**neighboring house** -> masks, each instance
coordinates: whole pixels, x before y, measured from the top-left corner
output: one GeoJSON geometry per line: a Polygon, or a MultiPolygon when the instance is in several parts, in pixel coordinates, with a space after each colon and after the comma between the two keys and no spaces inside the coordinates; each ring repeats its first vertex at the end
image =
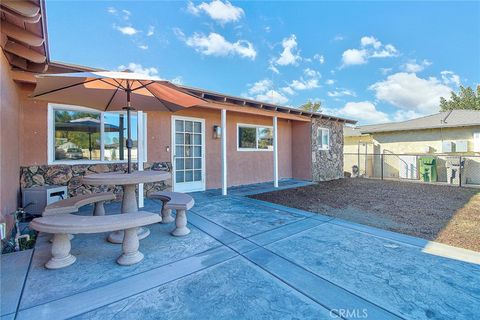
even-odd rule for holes
{"type": "MultiPolygon", "coordinates": [[[[173,187],[174,190],[188,192],[222,187],[222,182],[225,176],[228,186],[265,182],[286,178],[317,180],[337,179],[343,176],[343,124],[355,124],[355,121],[261,102],[196,88],[183,87],[183,89],[208,101],[208,106],[191,108],[174,113],[168,112],[145,112],[140,119],[134,114],[134,140],[143,137],[142,141],[134,141],[134,148],[142,145],[145,168],[172,170],[172,181],[157,188],[173,187]],[[226,133],[227,140],[226,177],[222,172],[221,146],[218,128],[221,124],[221,114],[226,114],[226,133]],[[279,147],[274,147],[275,136],[279,147]]],[[[36,84],[35,73],[60,73],[95,70],[91,68],[49,61],[43,1],[33,1],[40,6],[40,19],[35,23],[24,23],[21,16],[13,18],[2,16],[2,23],[15,25],[24,31],[13,33],[3,33],[11,29],[2,29],[2,39],[6,40],[1,60],[1,187],[1,213],[4,218],[18,207],[20,188],[46,184],[56,184],[67,185],[70,195],[99,190],[81,184],[81,176],[88,173],[123,170],[126,154],[121,142],[125,140],[123,130],[108,131],[107,126],[123,128],[125,121],[125,114],[121,112],[100,112],[79,106],[70,106],[33,101],[29,97],[36,84]],[[55,151],[55,137],[67,139],[62,143],[82,145],[88,143],[87,133],[69,131],[60,124],[87,116],[96,118],[101,120],[96,134],[100,135],[101,144],[95,143],[89,155],[92,159],[75,160],[57,157],[55,151]]],[[[140,153],[133,149],[134,158],[140,153]]]]}
{"type": "Polygon", "coordinates": [[[467,183],[480,184],[480,111],[468,110],[454,110],[401,122],[353,127],[345,127],[344,136],[345,170],[351,172],[351,168],[359,162],[361,168],[366,168],[366,175],[379,177],[380,163],[380,154],[382,154],[387,165],[383,173],[388,177],[414,178],[419,155],[436,156],[439,170],[439,182],[447,178],[443,173],[449,161],[462,158],[466,163],[464,179],[467,183]],[[402,163],[414,169],[409,172],[406,172],[395,163],[402,163]]]}

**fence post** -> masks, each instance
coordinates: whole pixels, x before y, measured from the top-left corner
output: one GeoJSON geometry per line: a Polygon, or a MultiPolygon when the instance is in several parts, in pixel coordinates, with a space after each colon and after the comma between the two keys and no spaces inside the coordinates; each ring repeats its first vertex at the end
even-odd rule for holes
{"type": "Polygon", "coordinates": [[[463,170],[462,165],[462,156],[459,156],[459,170],[458,174],[459,180],[459,187],[462,187],[462,168],[463,170]]]}
{"type": "Polygon", "coordinates": [[[384,155],[382,152],[381,157],[381,180],[384,180],[384,155]]]}

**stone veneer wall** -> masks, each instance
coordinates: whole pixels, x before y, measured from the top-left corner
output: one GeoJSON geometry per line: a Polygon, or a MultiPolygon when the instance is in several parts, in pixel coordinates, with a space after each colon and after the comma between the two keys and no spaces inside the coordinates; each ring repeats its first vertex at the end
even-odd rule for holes
{"type": "MultiPolygon", "coordinates": [[[[52,185],[58,185],[67,186],[70,197],[81,194],[85,194],[98,192],[113,191],[119,200],[123,191],[121,186],[94,186],[84,185],[80,182],[82,177],[89,174],[111,172],[119,171],[126,172],[128,166],[123,163],[112,163],[110,164],[90,164],[86,165],[82,164],[68,165],[49,165],[21,167],[20,172],[20,182],[21,188],[27,188],[35,186],[52,185]]],[[[147,197],[149,193],[156,191],[170,190],[171,186],[171,180],[144,184],[144,192],[147,197]]],[[[144,165],[144,170],[171,171],[171,162],[156,162],[144,165]]],[[[133,164],[134,171],[137,169],[137,164],[133,164]]]]}
{"type": "Polygon", "coordinates": [[[314,181],[325,181],[343,178],[344,175],[343,170],[343,146],[344,142],[343,137],[343,125],[342,123],[324,119],[312,119],[312,132],[311,130],[312,138],[312,175],[314,181]],[[326,128],[330,129],[330,150],[319,150],[317,146],[317,128],[326,128]]]}

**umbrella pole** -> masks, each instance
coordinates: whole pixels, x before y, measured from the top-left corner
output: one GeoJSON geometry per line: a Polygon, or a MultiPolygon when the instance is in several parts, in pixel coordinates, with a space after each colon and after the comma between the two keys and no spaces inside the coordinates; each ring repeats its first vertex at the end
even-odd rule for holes
{"type": "Polygon", "coordinates": [[[127,164],[127,172],[131,174],[131,150],[133,146],[133,143],[131,137],[131,110],[133,110],[130,99],[131,90],[127,81],[127,88],[126,92],[127,98],[127,107],[125,108],[127,112],[127,139],[126,143],[127,151],[127,159],[128,157],[127,164]]]}
{"type": "Polygon", "coordinates": [[[92,160],[92,146],[91,135],[92,133],[90,132],[88,133],[89,137],[89,159],[92,160]]]}

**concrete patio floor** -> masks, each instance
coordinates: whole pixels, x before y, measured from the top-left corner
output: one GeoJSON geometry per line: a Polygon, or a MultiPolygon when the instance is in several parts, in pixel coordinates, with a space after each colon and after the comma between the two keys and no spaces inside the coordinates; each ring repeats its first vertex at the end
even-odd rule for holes
{"type": "MultiPolygon", "coordinates": [[[[271,183],[231,188],[229,196],[221,196],[219,190],[193,193],[196,203],[188,215],[191,234],[178,238],[169,235],[173,225],[150,225],[151,235],[140,243],[140,251],[146,255],[142,263],[127,267],[117,265],[115,261],[120,252],[120,247],[105,241],[106,234],[76,236],[72,243],[72,252],[77,258],[75,265],[59,270],[47,270],[42,267],[49,257],[48,235],[40,235],[35,250],[2,256],[2,319],[205,319],[422,319],[474,319],[480,317],[480,264],[461,261],[465,257],[472,261],[479,258],[476,253],[429,243],[424,240],[248,198],[243,196],[271,189],[271,183]],[[3,279],[8,270],[9,279],[3,279]]],[[[288,180],[280,182],[282,188],[301,186],[307,182],[288,180]]],[[[148,200],[144,210],[159,211],[159,203],[148,200]]],[[[119,211],[119,202],[107,205],[107,212],[119,211]]]]}

